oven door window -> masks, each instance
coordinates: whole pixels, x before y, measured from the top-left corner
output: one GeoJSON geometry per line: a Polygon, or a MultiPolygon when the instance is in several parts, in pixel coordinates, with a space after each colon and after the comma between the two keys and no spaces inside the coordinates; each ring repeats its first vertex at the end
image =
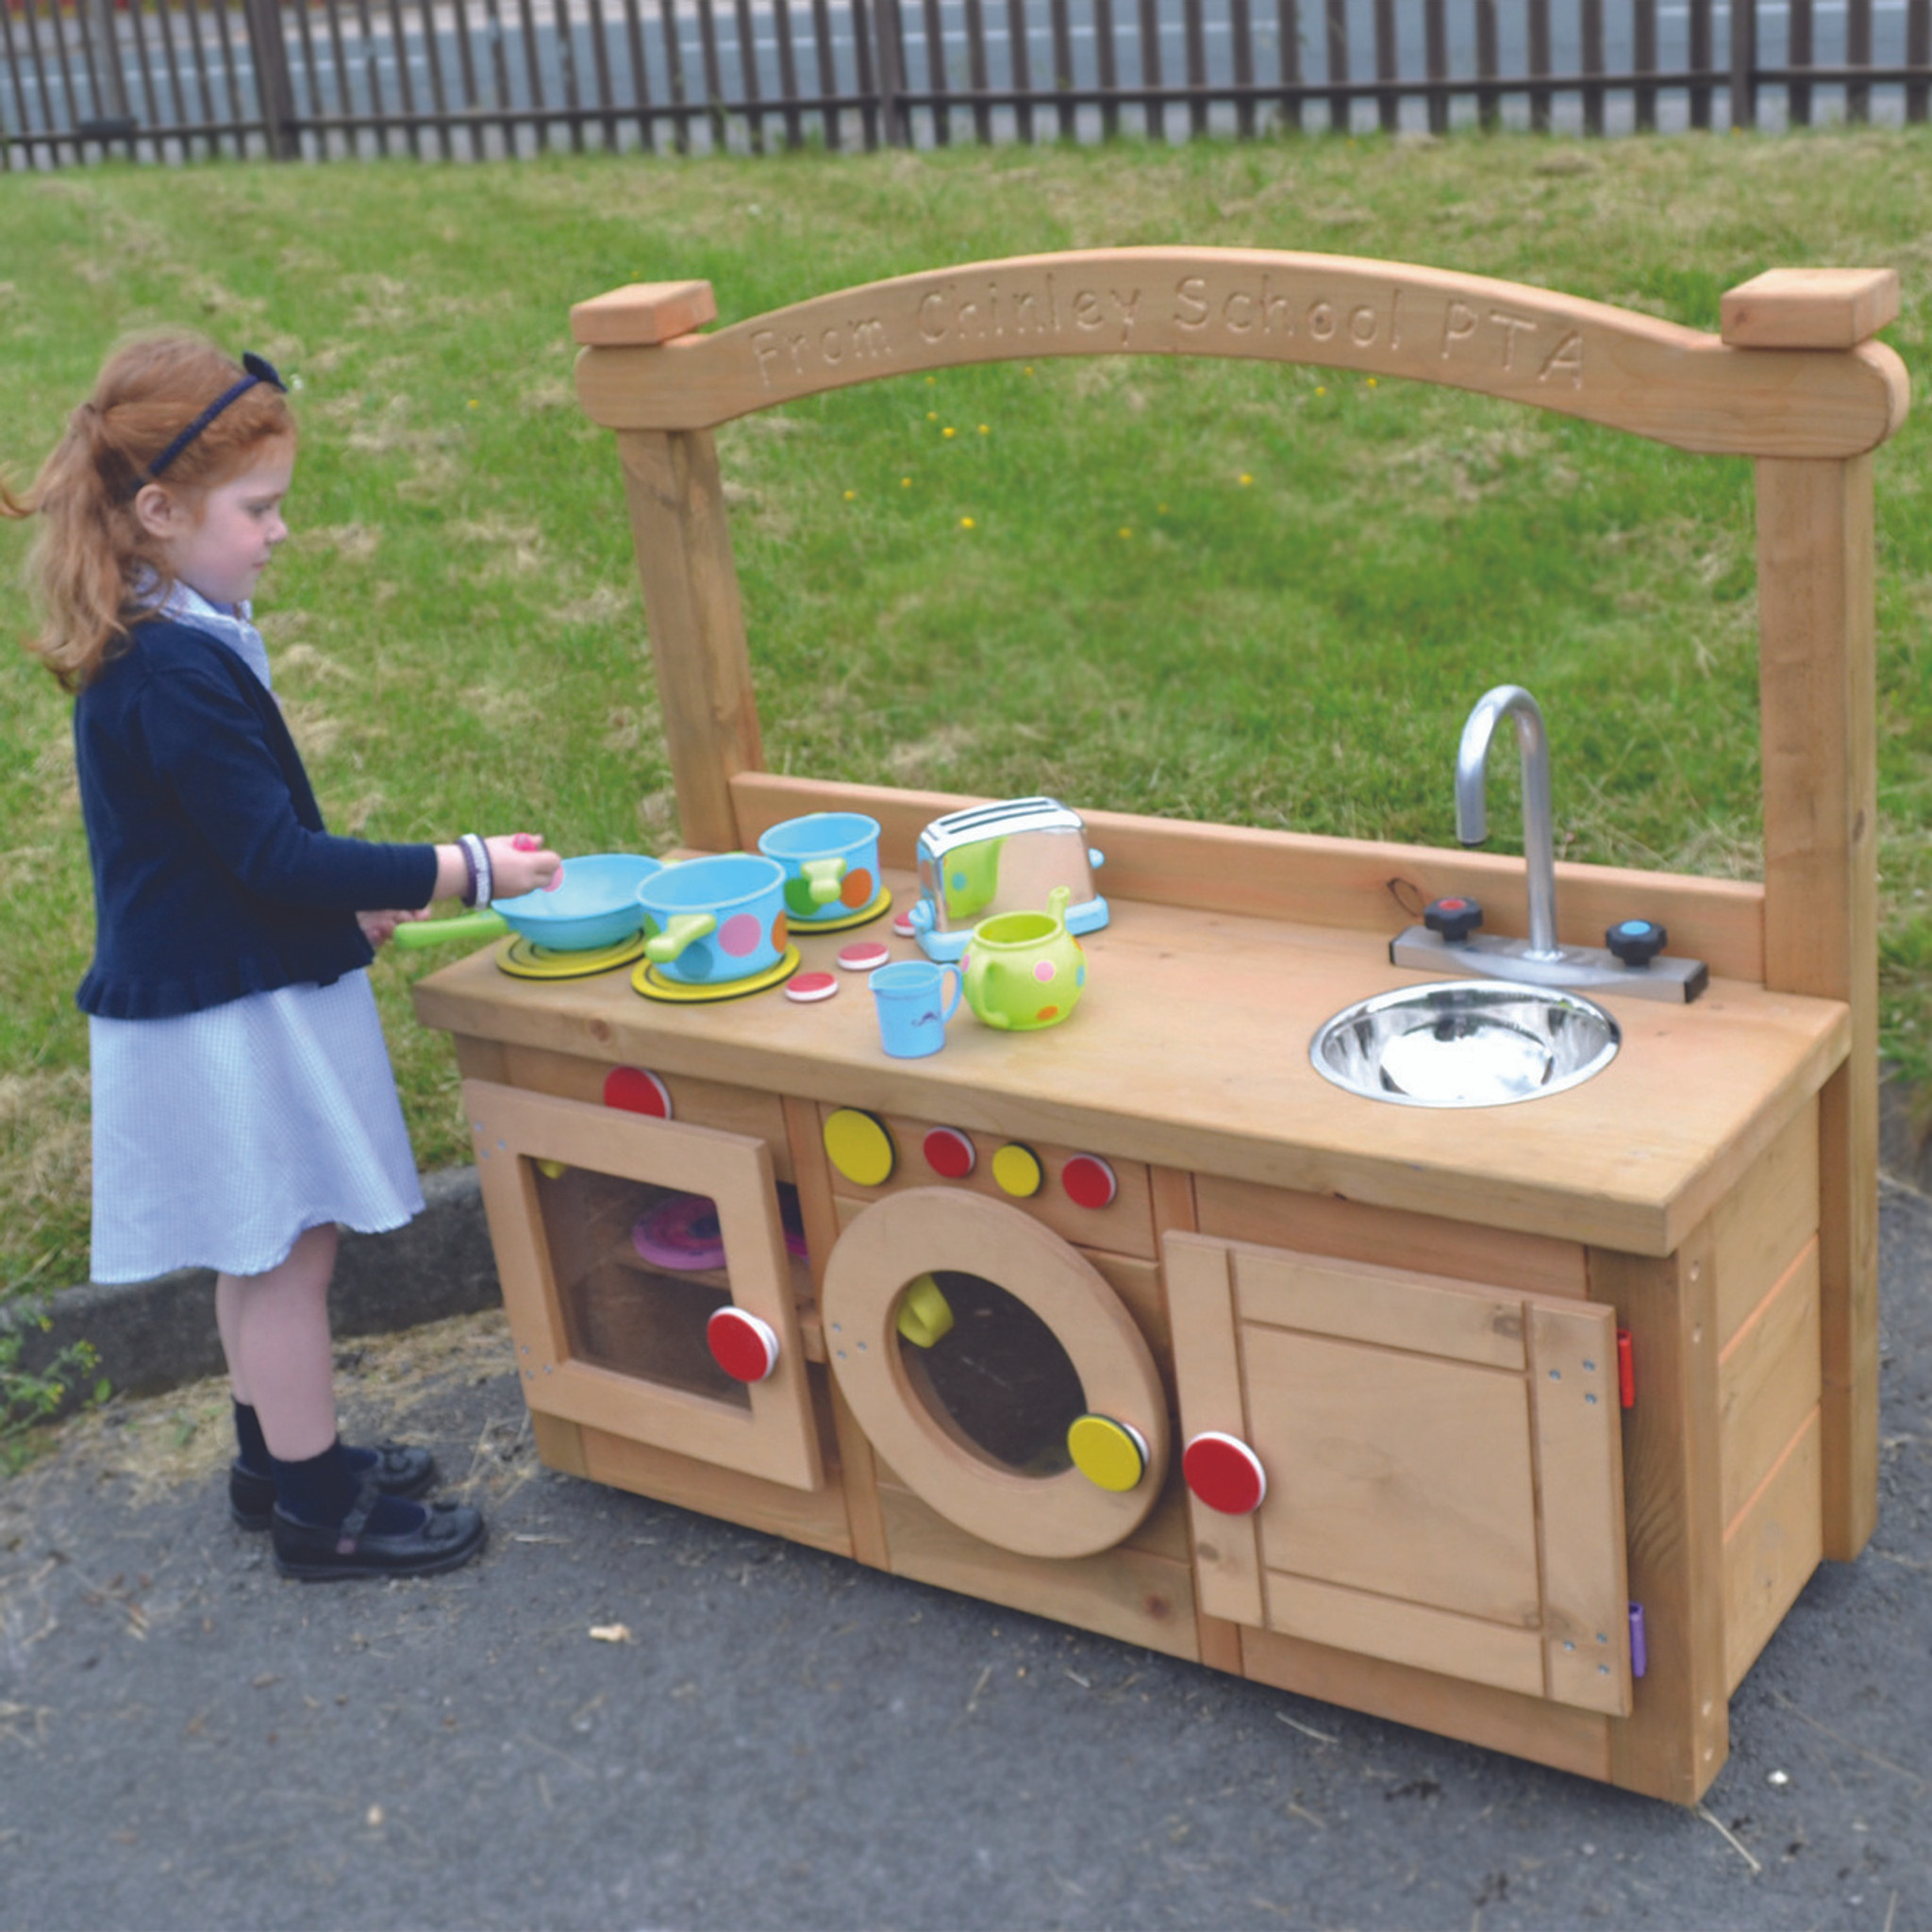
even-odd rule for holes
{"type": "Polygon", "coordinates": [[[523,1385],[530,1407],[710,1463],[809,1490],[823,1480],[796,1302],[809,1285],[794,1199],[775,1182],[763,1141],[471,1081],[463,1089],[523,1385]],[[737,1309],[768,1339],[774,1359],[768,1376],[747,1382],[721,1364],[744,1369],[741,1352],[714,1352],[710,1324],[724,1309],[737,1309]]]}

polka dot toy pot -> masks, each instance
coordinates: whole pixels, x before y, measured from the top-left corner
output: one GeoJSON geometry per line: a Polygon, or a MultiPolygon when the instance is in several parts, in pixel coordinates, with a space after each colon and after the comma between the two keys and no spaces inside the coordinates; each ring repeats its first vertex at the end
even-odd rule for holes
{"type": "Polygon", "coordinates": [[[1002,913],[975,926],[962,959],[965,1000],[980,1022],[1001,1030],[1035,1031],[1065,1020],[1085,990],[1088,960],[1079,941],[1068,931],[1064,919],[1070,893],[1061,886],[1049,894],[1049,910],[1002,913]]]}
{"type": "Polygon", "coordinates": [[[758,840],[760,853],[779,863],[785,871],[784,902],[789,918],[799,926],[845,920],[874,904],[880,892],[879,823],[862,812],[824,812],[804,815],[772,826],[758,840]]]}
{"type": "Polygon", "coordinates": [[[637,895],[647,915],[647,958],[668,979],[691,985],[714,985],[751,976],[777,965],[788,946],[784,868],[772,858],[741,853],[706,857],[666,866],[641,888],[637,895]]]}

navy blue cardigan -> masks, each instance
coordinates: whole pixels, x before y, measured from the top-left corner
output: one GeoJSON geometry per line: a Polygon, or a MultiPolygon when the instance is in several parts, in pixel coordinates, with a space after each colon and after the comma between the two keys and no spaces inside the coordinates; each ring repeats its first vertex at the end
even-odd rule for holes
{"type": "Polygon", "coordinates": [[[275,700],[229,646],[189,625],[153,619],[135,625],[131,641],[78,695],[74,713],[76,765],[92,866],[97,931],[95,956],[75,997],[88,1013],[132,1020],[177,1015],[295,983],[328,983],[375,958],[355,911],[422,908],[432,898],[438,863],[433,845],[378,843],[327,835],[308,777],[275,700]]]}

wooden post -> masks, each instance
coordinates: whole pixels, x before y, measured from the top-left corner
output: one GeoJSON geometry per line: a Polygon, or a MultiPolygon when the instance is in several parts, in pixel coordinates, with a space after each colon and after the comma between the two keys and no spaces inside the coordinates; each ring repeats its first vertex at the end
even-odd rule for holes
{"type": "MultiPolygon", "coordinates": [[[[1875,1526],[1878,1423],[1877,1314],[1877,913],[1873,470],[1871,455],[1831,459],[1758,458],[1757,483],[1767,987],[1845,1001],[1853,1010],[1850,1055],[1821,1093],[1821,1288],[1824,1555],[1842,1561],[1856,1557],[1875,1526]]],[[[1896,316],[1899,292],[1891,271],[1773,271],[1724,296],[1723,335],[1728,344],[1760,348],[1852,349],[1896,316]]]]}
{"type": "MultiPolygon", "coordinates": [[[[708,430],[626,430],[617,436],[684,843],[710,850],[732,850],[740,843],[728,781],[738,773],[760,768],[761,747],[742,612],[714,440],[708,430]]],[[[633,284],[573,308],[573,337],[586,348],[657,346],[692,331],[717,315],[709,283],[633,284]]]]}
{"type": "Polygon", "coordinates": [[[1681,1805],[1695,1804],[1725,1761],[1729,1748],[1724,1635],[1724,1554],[1718,1367],[1720,1349],[1708,1221],[1662,1261],[1592,1248],[1588,1261],[1591,1300],[1609,1304],[1635,1343],[1638,1401],[1622,1418],[1629,1597],[1644,1610],[1649,1669],[1633,1687],[1633,1715],[1610,1726],[1610,1782],[1681,1805]]]}

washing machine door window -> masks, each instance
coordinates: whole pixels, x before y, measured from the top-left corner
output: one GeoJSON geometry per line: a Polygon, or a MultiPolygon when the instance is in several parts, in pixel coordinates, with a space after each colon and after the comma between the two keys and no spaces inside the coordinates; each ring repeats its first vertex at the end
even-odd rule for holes
{"type": "Polygon", "coordinates": [[[967,1445],[1017,1474],[1038,1478],[1058,1475],[1071,1467],[1067,1431],[1089,1408],[1079,1374],[1051,1328],[1022,1300],[978,1274],[943,1270],[919,1278],[943,1300],[944,1331],[933,1340],[894,1309],[900,1362],[908,1383],[941,1426],[957,1433],[967,1445]]]}
{"type": "Polygon", "coordinates": [[[1134,1320],[1098,1270],[1060,1237],[1016,1207],[974,1193],[933,1188],[908,1190],[869,1205],[844,1228],[827,1264],[821,1300],[832,1372],[856,1419],[894,1475],[939,1514],[985,1541],[1026,1556],[1074,1558],[1113,1547],[1138,1528],[1160,1495],[1170,1453],[1167,1406],[1154,1360],[1134,1320]],[[1148,1446],[1142,1480],[1124,1491],[1106,1489],[1073,1466],[1064,1439],[1073,1421],[1090,1411],[1130,1426],[1148,1446]]]}

